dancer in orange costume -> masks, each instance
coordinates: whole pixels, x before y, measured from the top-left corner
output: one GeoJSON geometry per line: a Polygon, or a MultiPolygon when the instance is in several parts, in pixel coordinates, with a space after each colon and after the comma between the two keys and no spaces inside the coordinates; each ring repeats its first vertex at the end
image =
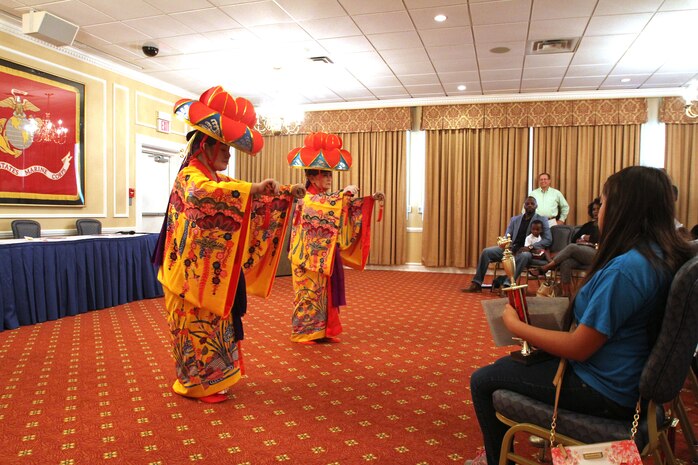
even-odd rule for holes
{"type": "Polygon", "coordinates": [[[246,313],[246,290],[258,295],[268,296],[278,263],[278,247],[282,242],[293,202],[293,195],[301,196],[306,192],[302,185],[279,187],[273,179],[252,183],[232,179],[218,172],[227,168],[231,147],[254,155],[263,147],[262,135],[252,128],[257,120],[251,103],[243,98],[235,99],[218,86],[205,92],[198,100],[182,99],[175,104],[175,113],[196,129],[188,135],[187,153],[174,184],[153,262],[160,266],[159,279],[163,286],[177,375],[172,389],[178,394],[212,403],[227,400],[226,390],[238,381],[243,373],[241,342],[244,337],[241,317],[246,313]]]}
{"type": "Polygon", "coordinates": [[[381,217],[384,195],[379,192],[367,197],[358,198],[358,188],[352,185],[331,193],[332,171],[348,171],[352,162],[350,153],[342,148],[342,140],[339,136],[323,133],[314,133],[307,136],[302,147],[292,150],[288,156],[289,164],[293,167],[305,169],[307,194],[299,201],[294,214],[289,256],[292,265],[295,294],[291,341],[307,344],[322,342],[339,342],[338,336],[342,330],[339,315],[339,306],[345,305],[343,264],[356,269],[364,269],[370,249],[370,226],[374,202],[381,202],[381,217]]]}

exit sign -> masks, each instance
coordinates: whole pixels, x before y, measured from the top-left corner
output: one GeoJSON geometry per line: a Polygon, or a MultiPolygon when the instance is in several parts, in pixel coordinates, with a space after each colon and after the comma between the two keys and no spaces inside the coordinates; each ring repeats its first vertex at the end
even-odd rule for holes
{"type": "Polygon", "coordinates": [[[156,128],[158,132],[167,133],[171,132],[170,131],[170,121],[165,119],[159,118],[157,120],[157,126],[156,128]]]}

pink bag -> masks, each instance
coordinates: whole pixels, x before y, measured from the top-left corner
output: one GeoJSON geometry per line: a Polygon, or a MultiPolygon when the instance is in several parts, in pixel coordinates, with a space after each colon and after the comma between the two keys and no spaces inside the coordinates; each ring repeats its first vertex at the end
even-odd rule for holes
{"type": "Polygon", "coordinates": [[[640,401],[638,401],[630,432],[630,439],[601,443],[573,446],[556,445],[555,433],[557,418],[558,404],[562,381],[567,363],[565,359],[561,359],[553,383],[556,387],[556,391],[550,438],[552,459],[553,465],[643,465],[640,454],[633,439],[637,431],[640,414],[640,401]]]}
{"type": "Polygon", "coordinates": [[[565,446],[559,445],[551,449],[552,461],[554,465],[599,465],[603,464],[624,465],[642,465],[642,460],[635,443],[632,439],[618,441],[576,446],[565,446]]]}

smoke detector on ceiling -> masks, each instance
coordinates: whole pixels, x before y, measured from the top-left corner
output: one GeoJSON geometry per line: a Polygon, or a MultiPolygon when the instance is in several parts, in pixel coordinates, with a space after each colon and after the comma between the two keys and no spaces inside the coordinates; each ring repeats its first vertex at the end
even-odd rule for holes
{"type": "Polygon", "coordinates": [[[531,41],[527,50],[527,54],[531,55],[540,54],[565,53],[574,52],[580,39],[578,38],[566,38],[564,39],[554,39],[531,41]]]}

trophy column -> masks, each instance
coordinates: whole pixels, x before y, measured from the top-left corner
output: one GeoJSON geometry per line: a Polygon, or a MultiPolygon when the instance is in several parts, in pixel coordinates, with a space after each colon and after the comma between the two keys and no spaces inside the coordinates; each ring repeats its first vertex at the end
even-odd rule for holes
{"type": "MultiPolygon", "coordinates": [[[[503,292],[507,292],[509,303],[516,311],[520,320],[528,324],[530,324],[526,294],[528,285],[518,285],[514,278],[516,267],[515,258],[510,249],[511,243],[511,237],[507,235],[506,237],[498,237],[497,245],[504,249],[502,261],[502,266],[510,282],[510,287],[503,288],[503,292]]],[[[542,360],[549,357],[547,354],[537,349],[532,349],[528,342],[524,340],[520,351],[515,351],[511,352],[511,357],[520,362],[527,364],[531,364],[542,360]]]]}

